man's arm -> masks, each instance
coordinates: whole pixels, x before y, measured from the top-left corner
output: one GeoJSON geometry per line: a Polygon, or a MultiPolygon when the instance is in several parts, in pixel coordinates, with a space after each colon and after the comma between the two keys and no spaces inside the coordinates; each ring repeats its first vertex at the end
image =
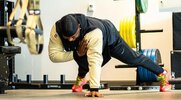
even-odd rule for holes
{"type": "MultiPolygon", "coordinates": [[[[88,42],[88,47],[87,45],[88,49],[87,54],[89,66],[89,71],[90,81],[89,79],[90,85],[90,90],[91,92],[87,95],[85,96],[97,96],[97,93],[94,93],[95,91],[98,92],[99,86],[100,88],[100,84],[101,68],[103,60],[102,53],[103,40],[102,31],[100,29],[96,29],[90,32],[85,35],[85,40],[89,41],[88,42]]],[[[98,94],[99,96],[99,93],[98,94]]]]}
{"type": "Polygon", "coordinates": [[[51,30],[49,43],[48,47],[49,57],[52,62],[64,62],[68,61],[73,60],[73,51],[67,52],[65,51],[61,40],[58,35],[56,31],[56,26],[54,25],[51,30]]]}

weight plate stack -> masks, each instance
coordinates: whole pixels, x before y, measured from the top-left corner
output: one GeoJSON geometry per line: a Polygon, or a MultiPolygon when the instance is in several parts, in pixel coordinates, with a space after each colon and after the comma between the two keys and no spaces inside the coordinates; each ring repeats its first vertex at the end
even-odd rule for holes
{"type": "Polygon", "coordinates": [[[135,17],[131,16],[132,17],[127,17],[121,20],[120,23],[120,35],[128,45],[132,48],[136,48],[136,38],[135,23],[135,17]]]}
{"type": "MultiPolygon", "coordinates": [[[[141,66],[138,66],[137,71],[137,77],[139,82],[157,82],[158,80],[157,79],[157,75],[146,69],[141,66]]],[[[141,51],[141,53],[148,57],[157,64],[161,63],[161,58],[160,51],[157,49],[145,49],[141,51]]]]}

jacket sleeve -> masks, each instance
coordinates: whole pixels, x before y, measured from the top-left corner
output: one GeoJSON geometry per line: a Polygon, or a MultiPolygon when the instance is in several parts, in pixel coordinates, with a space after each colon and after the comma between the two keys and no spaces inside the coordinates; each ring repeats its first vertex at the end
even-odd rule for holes
{"type": "Polygon", "coordinates": [[[101,68],[101,67],[103,60],[102,53],[103,39],[102,32],[101,30],[97,28],[97,29],[94,30],[86,34],[84,38],[88,41],[88,49],[87,54],[89,67],[89,71],[90,81],[89,79],[90,84],[90,88],[97,89],[99,88],[100,84],[101,68]]]}
{"type": "Polygon", "coordinates": [[[59,36],[56,31],[56,27],[54,24],[51,30],[49,43],[48,47],[49,57],[52,62],[64,62],[68,61],[73,60],[73,51],[68,51],[70,52],[65,51],[61,40],[59,36]]]}

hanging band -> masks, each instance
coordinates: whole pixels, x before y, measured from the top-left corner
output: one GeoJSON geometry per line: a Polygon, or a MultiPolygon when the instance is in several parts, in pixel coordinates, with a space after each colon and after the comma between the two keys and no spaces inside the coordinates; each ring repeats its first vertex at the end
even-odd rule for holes
{"type": "Polygon", "coordinates": [[[9,17],[9,20],[7,24],[7,35],[8,41],[11,45],[15,45],[15,44],[12,40],[10,30],[10,28],[13,22],[13,19],[18,8],[18,6],[20,2],[20,0],[17,0],[17,1],[13,10],[9,17]]]}
{"type": "Polygon", "coordinates": [[[26,12],[28,5],[28,0],[24,0],[22,4],[21,10],[20,13],[19,18],[16,24],[16,31],[17,35],[20,40],[20,42],[25,43],[26,43],[25,40],[24,36],[23,33],[24,35],[25,25],[22,25],[23,23],[26,12]]]}
{"type": "Polygon", "coordinates": [[[12,40],[11,36],[10,29],[13,23],[16,23],[15,26],[17,35],[20,40],[20,42],[25,43],[26,43],[31,54],[40,54],[42,52],[43,48],[44,39],[43,36],[43,28],[42,23],[40,17],[40,0],[23,0],[23,2],[20,1],[22,0],[17,0],[17,1],[13,10],[9,17],[9,22],[7,24],[7,33],[8,41],[11,45],[15,45],[15,44],[12,40]],[[19,6],[20,6],[20,13],[18,21],[16,22],[13,19],[16,13],[19,6]],[[23,24],[26,18],[26,10],[28,9],[29,17],[28,15],[26,23],[24,26],[23,24]]]}
{"type": "Polygon", "coordinates": [[[28,10],[30,15],[28,17],[26,31],[25,30],[26,35],[27,45],[29,50],[31,54],[40,54],[42,52],[43,48],[43,44],[44,40],[43,35],[43,28],[42,23],[40,17],[39,1],[40,0],[29,0],[29,6],[28,10]]]}

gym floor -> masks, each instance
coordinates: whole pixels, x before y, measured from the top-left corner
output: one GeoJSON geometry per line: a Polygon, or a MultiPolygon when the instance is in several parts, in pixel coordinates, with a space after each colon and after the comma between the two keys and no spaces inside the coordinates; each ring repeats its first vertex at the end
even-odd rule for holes
{"type": "Polygon", "coordinates": [[[39,89],[17,89],[15,90],[8,90],[4,91],[7,93],[3,94],[0,94],[0,100],[63,100],[61,99],[68,100],[77,100],[81,99],[86,100],[180,100],[181,98],[181,90],[172,90],[169,92],[160,92],[157,90],[135,90],[137,91],[129,90],[111,90],[107,89],[101,90],[99,91],[104,94],[104,97],[98,98],[96,97],[92,98],[88,97],[84,97],[84,94],[89,91],[85,90],[81,93],[72,93],[70,89],[65,90],[61,89],[45,89],[47,90],[39,89]]]}

